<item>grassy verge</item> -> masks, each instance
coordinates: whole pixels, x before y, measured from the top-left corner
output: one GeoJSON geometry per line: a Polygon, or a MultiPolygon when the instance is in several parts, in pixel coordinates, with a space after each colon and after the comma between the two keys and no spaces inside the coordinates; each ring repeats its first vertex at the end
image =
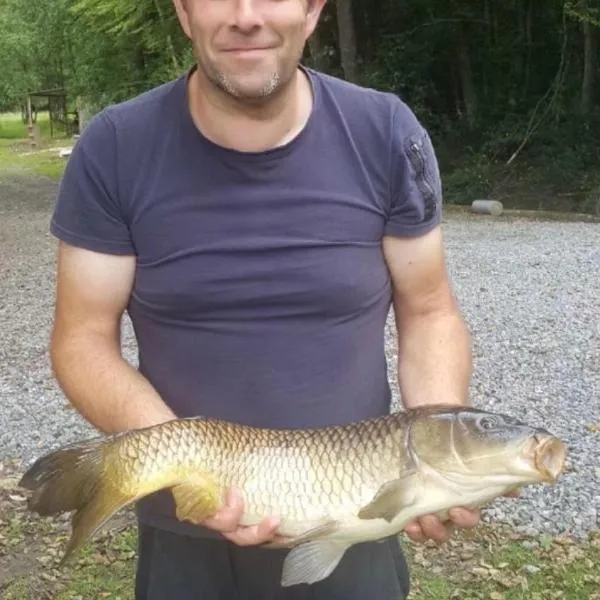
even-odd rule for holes
{"type": "Polygon", "coordinates": [[[522,538],[498,528],[483,527],[469,537],[461,536],[452,543],[440,548],[407,547],[410,553],[414,579],[412,600],[555,600],[600,600],[600,571],[597,558],[600,547],[600,535],[592,535],[584,542],[578,542],[568,537],[556,538],[522,538]]]}
{"type": "MultiPolygon", "coordinates": [[[[410,600],[600,600],[600,531],[582,543],[568,538],[522,538],[506,530],[483,526],[475,532],[460,535],[444,546],[404,544],[413,575],[413,589],[410,600]]],[[[5,600],[90,600],[95,599],[132,600],[136,538],[129,513],[111,524],[111,528],[98,536],[61,569],[57,567],[69,532],[67,519],[41,519],[25,511],[25,497],[16,487],[16,477],[3,477],[0,465],[0,599],[5,600]]]]}
{"type": "Polygon", "coordinates": [[[0,114],[0,179],[11,176],[31,174],[48,177],[54,180],[59,180],[63,172],[66,160],[58,155],[60,148],[72,146],[72,139],[63,137],[50,137],[48,117],[41,114],[37,124],[40,132],[38,146],[33,149],[27,135],[27,128],[22,122],[20,114],[14,113],[0,114]]]}
{"type": "MultiPolygon", "coordinates": [[[[21,140],[27,138],[28,132],[27,125],[22,120],[21,114],[16,112],[9,113],[0,113],[0,139],[10,139],[21,140]]],[[[36,124],[39,130],[41,139],[50,139],[51,135],[50,119],[48,113],[40,113],[36,121],[36,124]]],[[[60,137],[58,134],[56,137],[60,137]]]]}

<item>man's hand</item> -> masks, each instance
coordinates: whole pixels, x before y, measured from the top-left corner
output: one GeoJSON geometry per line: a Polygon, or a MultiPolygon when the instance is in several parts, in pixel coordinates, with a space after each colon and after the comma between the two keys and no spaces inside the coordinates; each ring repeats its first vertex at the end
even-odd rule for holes
{"type": "MultiPolygon", "coordinates": [[[[425,515],[408,523],[404,529],[407,536],[413,541],[419,543],[424,543],[427,539],[431,539],[439,543],[443,543],[449,540],[453,528],[458,527],[458,528],[469,529],[476,527],[480,521],[480,509],[469,509],[462,507],[458,507],[450,510],[448,516],[448,521],[443,521],[435,515],[425,515]]],[[[518,489],[505,494],[506,497],[518,497],[520,493],[518,489]]]]}
{"type": "Polygon", "coordinates": [[[468,528],[473,528],[480,522],[480,511],[477,509],[455,508],[449,511],[449,520],[445,522],[435,515],[425,515],[408,523],[404,530],[408,537],[415,542],[424,543],[427,539],[431,539],[439,543],[447,542],[450,537],[453,527],[468,528]]]}
{"type": "Polygon", "coordinates": [[[241,546],[251,546],[277,540],[275,532],[279,524],[279,519],[275,517],[267,518],[257,525],[245,526],[239,525],[244,511],[244,505],[243,498],[237,489],[230,489],[227,495],[225,505],[218,513],[203,521],[202,525],[219,532],[230,541],[241,546]]]}

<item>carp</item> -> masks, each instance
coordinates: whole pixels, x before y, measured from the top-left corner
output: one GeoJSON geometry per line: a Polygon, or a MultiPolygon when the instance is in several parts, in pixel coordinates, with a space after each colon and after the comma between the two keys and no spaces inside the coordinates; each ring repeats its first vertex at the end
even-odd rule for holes
{"type": "Polygon", "coordinates": [[[399,534],[409,520],[431,512],[445,519],[452,506],[482,507],[498,497],[529,484],[556,483],[565,465],[566,443],[544,429],[531,426],[510,416],[471,407],[435,405],[418,407],[354,423],[310,429],[266,429],[201,417],[177,419],[147,428],[126,431],[67,445],[36,460],[23,476],[20,485],[29,491],[28,509],[44,517],[72,511],[70,536],[61,564],[119,510],[156,491],[169,489],[174,497],[177,519],[200,524],[219,509],[230,486],[241,490],[245,505],[243,525],[252,525],[273,514],[280,519],[276,541],[266,543],[267,547],[288,549],[281,577],[282,586],[314,583],[331,575],[351,545],[399,534]]]}

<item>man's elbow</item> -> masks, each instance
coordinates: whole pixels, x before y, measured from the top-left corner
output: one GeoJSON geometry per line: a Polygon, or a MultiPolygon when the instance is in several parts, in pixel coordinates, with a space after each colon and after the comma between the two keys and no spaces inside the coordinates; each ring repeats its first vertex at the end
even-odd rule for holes
{"type": "Polygon", "coordinates": [[[68,324],[57,320],[52,329],[49,345],[49,357],[51,367],[55,375],[59,380],[76,367],[78,362],[86,357],[103,354],[107,352],[116,353],[120,352],[118,328],[105,328],[68,324]]]}
{"type": "Polygon", "coordinates": [[[417,297],[411,298],[397,298],[394,303],[394,307],[397,321],[401,323],[423,322],[429,320],[434,321],[441,320],[457,320],[462,321],[463,317],[456,297],[449,286],[443,286],[421,294],[417,297]]]}
{"type": "Polygon", "coordinates": [[[53,374],[60,383],[65,375],[64,374],[69,372],[69,366],[72,366],[74,356],[77,356],[77,346],[81,352],[80,338],[75,333],[60,325],[55,324],[52,330],[49,346],[49,359],[53,374]]]}

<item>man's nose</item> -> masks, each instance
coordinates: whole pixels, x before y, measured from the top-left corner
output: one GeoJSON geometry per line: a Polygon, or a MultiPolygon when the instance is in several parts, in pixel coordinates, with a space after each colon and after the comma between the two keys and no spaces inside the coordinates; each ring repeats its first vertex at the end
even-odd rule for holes
{"type": "Polygon", "coordinates": [[[259,27],[263,24],[263,19],[259,7],[261,0],[234,0],[235,7],[233,23],[235,27],[242,31],[247,32],[259,27]]]}

